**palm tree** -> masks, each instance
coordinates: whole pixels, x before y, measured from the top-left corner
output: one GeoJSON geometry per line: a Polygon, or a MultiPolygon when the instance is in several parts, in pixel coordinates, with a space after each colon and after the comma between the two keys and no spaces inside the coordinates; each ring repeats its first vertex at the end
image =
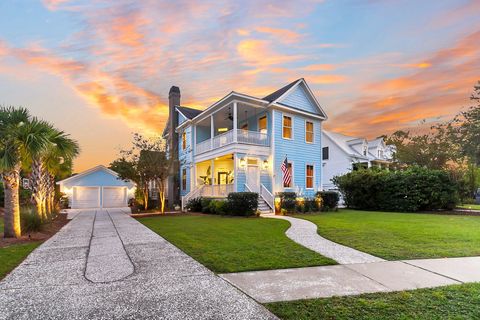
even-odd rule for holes
{"type": "Polygon", "coordinates": [[[31,118],[28,110],[24,108],[6,107],[0,107],[0,172],[3,180],[5,191],[4,237],[21,237],[19,194],[20,176],[20,172],[23,164],[44,151],[48,144],[48,132],[42,122],[35,118],[31,118]]]}
{"type": "Polygon", "coordinates": [[[69,137],[65,132],[58,130],[48,123],[43,124],[48,132],[48,146],[43,152],[38,154],[32,159],[31,172],[31,183],[33,194],[37,209],[37,213],[44,221],[48,214],[52,213],[54,204],[55,180],[56,172],[62,169],[62,164],[65,162],[71,164],[71,160],[79,154],[79,147],[77,142],[69,137]]]}

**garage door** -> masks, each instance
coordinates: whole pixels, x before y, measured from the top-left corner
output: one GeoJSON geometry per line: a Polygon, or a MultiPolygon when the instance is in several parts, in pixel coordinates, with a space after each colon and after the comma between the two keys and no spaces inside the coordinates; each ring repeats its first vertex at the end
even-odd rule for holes
{"type": "Polygon", "coordinates": [[[95,208],[100,206],[100,191],[99,187],[74,187],[73,194],[73,199],[72,208],[95,208]]]}
{"type": "Polygon", "coordinates": [[[104,187],[103,190],[103,207],[107,208],[120,207],[125,207],[126,205],[126,188],[122,187],[104,187]]]}

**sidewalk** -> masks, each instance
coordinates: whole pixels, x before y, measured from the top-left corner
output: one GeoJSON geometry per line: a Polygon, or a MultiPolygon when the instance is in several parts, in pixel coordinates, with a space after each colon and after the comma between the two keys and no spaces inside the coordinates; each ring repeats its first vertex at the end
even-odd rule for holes
{"type": "Polygon", "coordinates": [[[386,261],[367,263],[275,270],[224,274],[219,275],[258,301],[263,303],[349,295],[356,295],[366,293],[401,291],[480,281],[480,257],[467,257],[465,258],[452,258],[394,261],[386,261]]]}

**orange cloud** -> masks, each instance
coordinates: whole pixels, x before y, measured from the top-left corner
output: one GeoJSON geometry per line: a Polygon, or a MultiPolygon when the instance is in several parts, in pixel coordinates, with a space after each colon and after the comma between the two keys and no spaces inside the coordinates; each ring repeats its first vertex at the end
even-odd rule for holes
{"type": "Polygon", "coordinates": [[[307,71],[331,71],[335,69],[335,66],[331,64],[313,64],[302,68],[302,70],[307,71]]]}
{"type": "Polygon", "coordinates": [[[332,74],[328,74],[326,75],[311,75],[307,77],[306,78],[307,81],[314,84],[332,84],[344,82],[348,79],[345,76],[332,74]]]}
{"type": "Polygon", "coordinates": [[[276,39],[277,40],[283,43],[289,44],[297,42],[300,40],[302,36],[298,33],[288,29],[283,29],[267,27],[258,27],[254,29],[256,30],[256,31],[261,33],[265,33],[275,37],[276,39]]]}

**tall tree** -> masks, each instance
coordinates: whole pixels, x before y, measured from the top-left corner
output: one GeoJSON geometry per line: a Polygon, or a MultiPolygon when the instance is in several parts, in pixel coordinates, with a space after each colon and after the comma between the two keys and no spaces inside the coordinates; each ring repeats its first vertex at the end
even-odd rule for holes
{"type": "Polygon", "coordinates": [[[5,189],[5,207],[4,230],[4,237],[21,237],[20,211],[19,196],[20,172],[23,163],[27,162],[45,150],[48,144],[48,132],[42,122],[35,118],[31,117],[27,109],[23,108],[7,107],[0,107],[0,171],[5,189]]]}

